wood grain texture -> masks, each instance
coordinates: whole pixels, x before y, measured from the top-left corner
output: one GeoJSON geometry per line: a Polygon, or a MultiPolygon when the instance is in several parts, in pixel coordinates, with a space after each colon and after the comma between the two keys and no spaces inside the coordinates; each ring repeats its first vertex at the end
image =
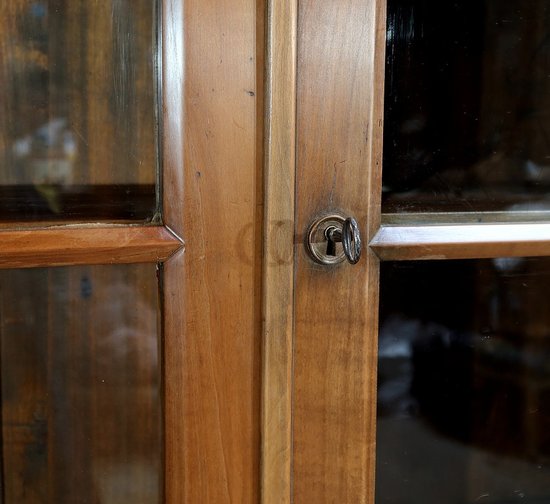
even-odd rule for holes
{"type": "MultiPolygon", "coordinates": [[[[186,314],[182,296],[186,285],[183,251],[179,251],[163,265],[161,282],[162,304],[163,363],[164,429],[164,497],[166,504],[186,504],[185,495],[186,453],[185,434],[186,425],[185,412],[186,383],[185,378],[185,355],[187,351],[184,338],[186,314]]],[[[183,0],[163,0],[162,11],[162,131],[162,218],[167,227],[181,237],[184,231],[184,174],[183,151],[184,129],[184,25],[183,0]]]]}
{"type": "Polygon", "coordinates": [[[368,250],[357,266],[345,264],[334,268],[317,267],[307,256],[303,244],[305,230],[316,215],[336,208],[357,218],[367,241],[377,227],[380,217],[380,184],[385,16],[385,1],[352,0],[347,2],[306,0],[299,3],[297,111],[297,237],[294,383],[293,454],[293,499],[295,503],[374,503],[374,466],[377,309],[378,289],[378,259],[368,250]]]}
{"type": "Polygon", "coordinates": [[[162,219],[170,229],[179,236],[183,236],[184,204],[184,179],[183,158],[184,116],[183,104],[184,100],[184,52],[183,31],[184,27],[183,12],[183,0],[164,0],[162,8],[162,118],[161,124],[162,154],[162,219]]]}
{"type": "Polygon", "coordinates": [[[550,224],[537,222],[525,223],[470,224],[409,226],[382,226],[370,244],[371,249],[383,260],[455,259],[530,256],[542,256],[550,254],[550,224]]]}
{"type": "Polygon", "coordinates": [[[27,230],[0,230],[0,268],[21,268],[85,264],[114,264],[163,261],[183,246],[182,242],[163,226],[140,227],[136,226],[102,226],[96,225],[27,230]]]}
{"type": "Polygon", "coordinates": [[[183,70],[165,68],[164,76],[169,95],[164,107],[174,107],[174,112],[164,111],[164,150],[169,164],[165,179],[165,223],[186,239],[186,253],[166,264],[165,281],[166,395],[167,503],[255,503],[259,501],[261,311],[259,291],[261,287],[262,162],[261,141],[257,135],[263,136],[261,89],[257,89],[257,82],[263,80],[263,2],[255,0],[220,1],[216,0],[172,0],[167,3],[165,23],[174,25],[164,38],[165,44],[173,44],[179,55],[164,56],[174,64],[183,64],[183,70]],[[182,151],[178,152],[180,126],[183,133],[182,151]],[[178,94],[183,87],[181,106],[178,94]]]}
{"type": "Polygon", "coordinates": [[[294,291],[294,230],[295,196],[296,78],[297,0],[271,0],[268,7],[266,102],[265,224],[264,251],[263,331],[262,468],[261,480],[263,504],[283,504],[291,502],[292,408],[292,379],[294,291]]]}
{"type": "Polygon", "coordinates": [[[165,262],[162,268],[161,293],[162,297],[162,327],[163,341],[162,348],[164,413],[164,495],[166,504],[177,504],[186,503],[184,481],[183,476],[186,472],[186,434],[187,424],[185,416],[186,378],[185,366],[186,359],[185,324],[185,313],[182,309],[182,293],[185,287],[184,262],[184,251],[179,251],[169,261],[165,262]]]}

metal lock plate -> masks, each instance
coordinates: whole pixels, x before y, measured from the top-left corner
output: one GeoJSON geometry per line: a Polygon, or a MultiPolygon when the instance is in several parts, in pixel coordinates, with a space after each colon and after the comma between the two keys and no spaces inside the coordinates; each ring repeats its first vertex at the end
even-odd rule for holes
{"type": "Polygon", "coordinates": [[[343,246],[341,242],[335,242],[334,256],[327,254],[328,245],[327,232],[330,228],[342,229],[346,220],[346,218],[338,214],[328,214],[315,220],[309,227],[306,238],[306,246],[310,255],[315,262],[325,265],[334,265],[343,262],[346,258],[343,246]]]}

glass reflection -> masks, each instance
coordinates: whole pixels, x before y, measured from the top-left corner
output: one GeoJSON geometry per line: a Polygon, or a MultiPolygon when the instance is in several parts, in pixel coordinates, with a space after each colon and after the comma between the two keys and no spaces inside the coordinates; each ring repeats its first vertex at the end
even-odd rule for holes
{"type": "Polygon", "coordinates": [[[104,266],[0,271],[0,353],[2,417],[2,502],[6,504],[36,503],[65,504],[118,504],[122,503],[161,504],[161,427],[160,378],[157,325],[158,291],[155,265],[104,266]]]}
{"type": "Polygon", "coordinates": [[[550,259],[512,259],[400,263],[387,263],[382,266],[379,349],[376,504],[403,504],[550,503],[550,302],[546,296],[550,279],[550,259]]]}
{"type": "Polygon", "coordinates": [[[146,220],[152,218],[156,205],[155,187],[156,171],[156,1],[113,0],[97,2],[83,0],[9,0],[0,4],[0,220],[46,220],[65,219],[146,220]]]}
{"type": "Polygon", "coordinates": [[[550,3],[546,0],[489,0],[450,2],[434,0],[389,0],[388,4],[383,208],[385,212],[443,211],[513,211],[550,210],[550,125],[548,113],[550,102],[550,3]]]}

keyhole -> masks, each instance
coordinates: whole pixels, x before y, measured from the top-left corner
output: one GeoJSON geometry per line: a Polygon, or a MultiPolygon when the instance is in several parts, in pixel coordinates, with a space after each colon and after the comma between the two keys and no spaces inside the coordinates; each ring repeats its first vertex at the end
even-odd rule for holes
{"type": "Polygon", "coordinates": [[[332,257],[336,257],[336,243],[341,241],[341,231],[337,227],[333,226],[328,226],[325,231],[325,237],[327,241],[326,255],[332,257]]]}

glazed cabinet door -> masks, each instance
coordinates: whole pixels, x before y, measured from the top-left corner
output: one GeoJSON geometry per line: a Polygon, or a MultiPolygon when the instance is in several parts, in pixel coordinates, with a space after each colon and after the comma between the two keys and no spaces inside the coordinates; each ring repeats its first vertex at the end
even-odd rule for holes
{"type": "Polygon", "coordinates": [[[104,504],[130,502],[138,504],[251,503],[259,501],[260,330],[261,186],[263,108],[261,87],[263,71],[263,5],[257,1],[105,0],[12,0],[0,4],[0,295],[1,501],[5,504],[85,503],[104,504]]]}
{"type": "Polygon", "coordinates": [[[425,0],[272,1],[268,17],[268,129],[264,298],[263,469],[264,502],[403,504],[547,502],[550,498],[550,475],[548,466],[550,321],[546,291],[550,245],[548,190],[548,130],[550,9],[545,1],[440,2],[425,0]],[[327,229],[326,218],[338,228],[334,215],[356,219],[364,246],[358,264],[347,261],[340,242],[351,236],[351,245],[358,246],[357,235],[327,229]],[[320,233],[311,232],[315,222],[326,222],[320,233]],[[329,261],[323,265],[309,243],[329,261]]]}

